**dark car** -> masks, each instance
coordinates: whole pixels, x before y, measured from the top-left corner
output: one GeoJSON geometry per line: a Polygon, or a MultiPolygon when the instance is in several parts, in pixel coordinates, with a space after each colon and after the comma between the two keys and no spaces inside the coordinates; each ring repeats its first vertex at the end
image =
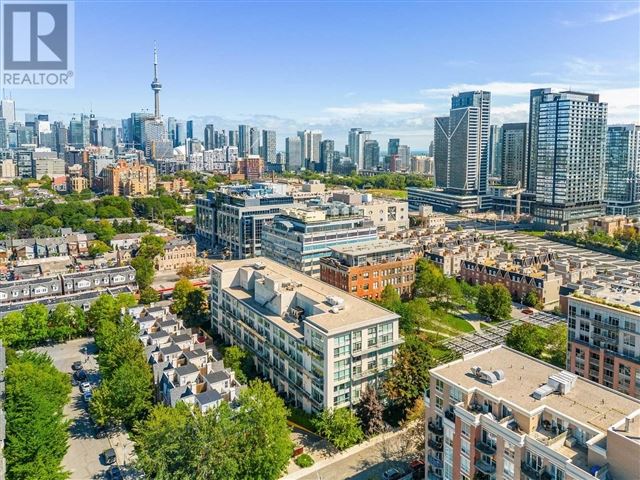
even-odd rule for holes
{"type": "Polygon", "coordinates": [[[82,369],[75,371],[74,376],[75,379],[80,382],[83,382],[87,380],[87,376],[86,372],[82,369]]]}
{"type": "Polygon", "coordinates": [[[82,362],[80,361],[74,361],[72,365],[72,370],[77,371],[82,369],[82,362]]]}
{"type": "Polygon", "coordinates": [[[106,449],[108,450],[103,451],[102,456],[104,463],[108,465],[114,464],[116,461],[116,454],[114,449],[112,448],[106,449]]]}
{"type": "Polygon", "coordinates": [[[111,480],[123,480],[123,475],[121,469],[117,466],[112,466],[108,469],[107,474],[108,472],[108,478],[111,480]]]}

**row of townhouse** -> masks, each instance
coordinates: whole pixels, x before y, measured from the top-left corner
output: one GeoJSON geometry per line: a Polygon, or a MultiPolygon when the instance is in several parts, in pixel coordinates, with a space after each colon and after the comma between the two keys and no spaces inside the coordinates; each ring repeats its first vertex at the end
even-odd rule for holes
{"type": "Polygon", "coordinates": [[[0,263],[4,263],[15,260],[29,260],[37,258],[43,258],[69,256],[77,257],[87,255],[90,242],[95,239],[95,234],[91,233],[73,233],[68,229],[62,229],[62,235],[58,237],[38,238],[16,239],[12,238],[0,241],[0,263]]]}
{"type": "Polygon", "coordinates": [[[139,338],[144,346],[147,359],[152,367],[157,401],[173,407],[180,401],[195,406],[202,412],[218,406],[223,402],[234,403],[238,397],[241,387],[232,370],[225,367],[221,356],[215,348],[211,339],[201,328],[185,328],[183,321],[169,311],[168,307],[153,306],[149,307],[138,306],[129,310],[140,330],[139,338]]]}
{"type": "Polygon", "coordinates": [[[79,293],[96,290],[126,286],[135,287],[135,271],[131,266],[126,266],[64,274],[48,277],[14,281],[0,282],[0,304],[22,302],[79,293]]]}

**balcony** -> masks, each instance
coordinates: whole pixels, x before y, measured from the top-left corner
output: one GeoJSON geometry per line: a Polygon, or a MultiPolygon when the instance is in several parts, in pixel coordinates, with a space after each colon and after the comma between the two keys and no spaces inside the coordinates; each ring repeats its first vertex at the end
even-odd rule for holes
{"type": "Polygon", "coordinates": [[[430,466],[436,469],[441,469],[443,468],[443,464],[442,460],[436,457],[429,454],[427,457],[428,462],[430,466]]]}
{"type": "Polygon", "coordinates": [[[534,480],[541,480],[541,472],[532,466],[525,462],[521,462],[521,471],[524,477],[527,478],[534,480]]]}
{"type": "Polygon", "coordinates": [[[477,441],[475,445],[477,450],[478,450],[483,453],[489,455],[495,455],[496,451],[496,447],[490,444],[483,441],[477,441]]]}
{"type": "Polygon", "coordinates": [[[455,413],[452,408],[451,410],[449,410],[445,411],[444,415],[446,419],[454,423],[455,425],[455,413]]]}
{"type": "Polygon", "coordinates": [[[442,451],[443,449],[443,443],[430,439],[428,441],[428,446],[436,451],[442,451]]]}
{"type": "Polygon", "coordinates": [[[496,468],[495,464],[490,463],[483,460],[478,460],[475,462],[475,466],[477,470],[487,475],[492,475],[496,473],[496,468]]]}
{"type": "Polygon", "coordinates": [[[428,425],[428,430],[433,433],[437,435],[442,436],[443,434],[443,426],[435,423],[429,420],[428,425]]]}

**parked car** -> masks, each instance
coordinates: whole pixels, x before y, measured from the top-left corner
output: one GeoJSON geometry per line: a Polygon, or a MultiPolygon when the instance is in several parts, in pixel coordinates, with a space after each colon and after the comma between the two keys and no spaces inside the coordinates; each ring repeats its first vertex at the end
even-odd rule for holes
{"type": "Polygon", "coordinates": [[[90,390],[88,391],[83,392],[83,398],[86,403],[89,403],[92,397],[92,393],[90,390]]]}
{"type": "Polygon", "coordinates": [[[390,468],[383,473],[382,478],[384,480],[394,480],[399,477],[401,473],[398,469],[394,468],[390,468]]]}
{"type": "Polygon", "coordinates": [[[84,393],[86,392],[90,392],[92,389],[92,388],[90,383],[85,381],[80,384],[80,391],[84,393]]]}
{"type": "Polygon", "coordinates": [[[112,448],[110,448],[102,452],[102,457],[103,461],[106,465],[110,465],[115,463],[117,459],[115,450],[112,448]]]}
{"type": "Polygon", "coordinates": [[[123,478],[122,472],[120,468],[117,466],[111,466],[107,471],[109,479],[112,480],[122,480],[123,478]]]}
{"type": "Polygon", "coordinates": [[[522,313],[529,315],[533,314],[534,312],[533,310],[529,308],[521,309],[522,313]]]}
{"type": "Polygon", "coordinates": [[[87,376],[86,372],[82,369],[80,370],[75,371],[74,376],[75,379],[80,382],[83,382],[87,380],[87,376]]]}
{"type": "Polygon", "coordinates": [[[74,361],[72,365],[72,370],[77,371],[82,369],[82,362],[80,361],[74,361]]]}

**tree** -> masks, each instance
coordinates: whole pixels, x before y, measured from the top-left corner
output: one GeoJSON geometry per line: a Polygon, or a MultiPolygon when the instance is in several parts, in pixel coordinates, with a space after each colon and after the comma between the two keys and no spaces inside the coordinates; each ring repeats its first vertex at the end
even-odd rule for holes
{"type": "Polygon", "coordinates": [[[360,401],[356,406],[356,414],[360,421],[365,435],[370,436],[380,433],[384,428],[383,414],[384,409],[378,398],[376,389],[370,387],[366,387],[361,391],[360,401]]]}
{"type": "Polygon", "coordinates": [[[140,291],[140,303],[147,305],[156,302],[160,300],[160,294],[156,290],[151,287],[147,287],[140,291]]]}
{"type": "Polygon", "coordinates": [[[84,312],[81,308],[73,306],[69,304],[63,303],[57,305],[49,314],[48,323],[49,333],[49,337],[57,341],[61,341],[68,340],[73,337],[86,333],[87,325],[84,312]]]}
{"type": "Polygon", "coordinates": [[[478,298],[476,302],[476,307],[479,313],[488,317],[493,321],[501,321],[508,320],[511,316],[511,296],[508,290],[502,284],[482,284],[478,291],[478,298]]]}
{"type": "Polygon", "coordinates": [[[63,458],[68,448],[68,421],[64,418],[63,408],[69,399],[71,388],[69,376],[56,370],[48,356],[31,352],[25,352],[20,357],[9,356],[9,365],[6,371],[6,441],[5,452],[8,478],[19,480],[62,480],[68,477],[61,464],[63,458]]]}
{"type": "Polygon", "coordinates": [[[179,315],[184,311],[187,306],[189,294],[195,290],[195,288],[187,278],[181,278],[175,283],[172,295],[172,301],[171,310],[175,313],[179,315]]]}
{"type": "Polygon", "coordinates": [[[177,275],[181,277],[185,277],[190,279],[200,277],[206,275],[208,271],[208,267],[205,265],[197,263],[191,263],[183,265],[177,272],[177,275]]]}
{"type": "Polygon", "coordinates": [[[530,290],[525,296],[523,299],[523,304],[530,307],[536,308],[540,308],[540,300],[538,295],[535,290],[530,290]]]}
{"type": "Polygon", "coordinates": [[[209,317],[209,306],[207,294],[205,292],[202,288],[195,287],[193,290],[188,293],[186,307],[182,310],[182,315],[184,319],[189,326],[194,326],[201,325],[208,321],[209,317]]]}
{"type": "Polygon", "coordinates": [[[319,434],[326,438],[329,441],[339,450],[343,450],[352,446],[363,440],[364,436],[362,429],[360,427],[358,419],[352,411],[346,408],[339,408],[341,409],[324,410],[318,414],[314,420],[314,424],[319,434]]]}
{"type": "Polygon", "coordinates": [[[55,233],[53,228],[44,224],[35,224],[31,229],[31,235],[35,238],[43,238],[54,237],[55,233]]]}
{"type": "Polygon", "coordinates": [[[152,259],[141,256],[136,256],[131,261],[131,265],[136,271],[136,281],[140,289],[143,290],[151,286],[155,276],[155,267],[152,259]]]}
{"type": "Polygon", "coordinates": [[[138,467],[150,478],[166,479],[175,478],[192,478],[194,470],[194,462],[196,455],[198,438],[194,435],[193,422],[189,406],[180,402],[174,409],[170,407],[160,404],[154,407],[146,419],[137,423],[133,430],[132,436],[134,441],[138,467]]]}
{"type": "Polygon", "coordinates": [[[404,343],[399,348],[396,356],[394,365],[383,384],[383,389],[390,400],[404,412],[413,406],[416,399],[420,397],[429,385],[429,370],[434,364],[428,345],[417,336],[407,336],[404,343]]]}
{"type": "Polygon", "coordinates": [[[233,412],[227,402],[204,413],[190,410],[189,406],[180,403],[175,409],[160,405],[153,408],[146,420],[138,422],[132,432],[139,466],[149,477],[158,479],[189,478],[196,480],[239,480],[249,478],[272,480],[279,478],[289,461],[293,448],[286,419],[287,411],[283,401],[267,383],[257,381],[251,383],[240,395],[237,409],[233,412]]]}
{"type": "Polygon", "coordinates": [[[276,479],[280,477],[292,454],[293,446],[290,436],[291,431],[287,423],[288,411],[283,401],[268,383],[258,380],[253,380],[240,394],[237,416],[237,422],[239,426],[239,437],[242,443],[240,467],[237,478],[251,478],[276,479]]]}
{"type": "Polygon", "coordinates": [[[224,349],[223,360],[224,366],[227,368],[231,368],[234,372],[237,380],[242,384],[246,383],[247,378],[243,370],[243,366],[248,356],[247,352],[238,346],[232,345],[224,349]]]}
{"type": "Polygon", "coordinates": [[[40,343],[48,338],[48,311],[46,307],[39,303],[30,304],[23,309],[23,327],[25,331],[25,335],[26,339],[34,344],[40,343]]]}
{"type": "Polygon", "coordinates": [[[111,251],[111,247],[102,241],[100,240],[95,240],[90,243],[88,248],[88,252],[90,257],[95,258],[108,252],[111,251]]]}
{"type": "Polygon", "coordinates": [[[450,311],[459,305],[463,299],[462,291],[455,279],[445,277],[442,271],[432,262],[421,258],[416,263],[416,275],[413,287],[413,291],[414,297],[423,297],[430,301],[436,309],[441,308],[450,311]]]}
{"type": "Polygon", "coordinates": [[[95,233],[97,239],[105,243],[109,243],[113,238],[116,234],[116,230],[108,220],[101,219],[97,222],[93,221],[86,221],[83,226],[84,230],[87,232],[95,233]]]}
{"type": "Polygon", "coordinates": [[[165,240],[161,237],[154,235],[150,234],[144,236],[141,240],[140,246],[135,256],[141,256],[149,259],[153,259],[164,252],[165,240]]]}
{"type": "Polygon", "coordinates": [[[546,340],[543,328],[529,323],[522,323],[511,328],[505,339],[506,345],[511,348],[515,349],[533,357],[539,358],[545,347],[546,340]]]}
{"type": "Polygon", "coordinates": [[[546,352],[547,354],[546,359],[555,366],[562,368],[566,368],[567,342],[568,330],[566,324],[562,323],[558,323],[548,328],[546,337],[547,339],[546,352]]]}

